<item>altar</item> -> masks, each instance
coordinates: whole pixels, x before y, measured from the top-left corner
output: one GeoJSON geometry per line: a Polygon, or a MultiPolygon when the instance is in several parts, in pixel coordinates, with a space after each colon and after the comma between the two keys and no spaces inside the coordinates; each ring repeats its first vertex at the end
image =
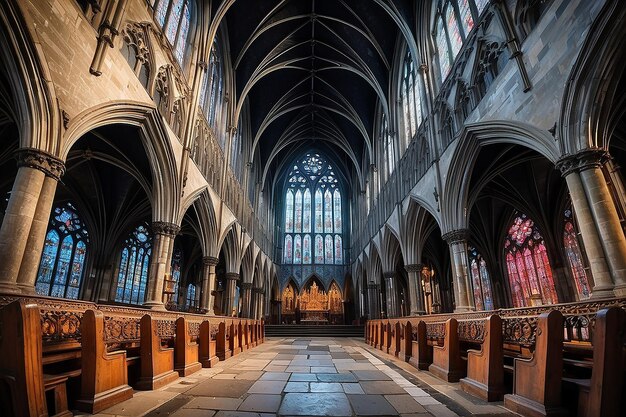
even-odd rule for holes
{"type": "Polygon", "coordinates": [[[309,283],[300,293],[293,282],[289,283],[283,292],[281,306],[282,319],[281,324],[307,324],[312,325],[343,324],[343,303],[341,293],[336,283],[333,282],[328,292],[325,291],[321,283],[315,279],[311,279],[309,283]]]}

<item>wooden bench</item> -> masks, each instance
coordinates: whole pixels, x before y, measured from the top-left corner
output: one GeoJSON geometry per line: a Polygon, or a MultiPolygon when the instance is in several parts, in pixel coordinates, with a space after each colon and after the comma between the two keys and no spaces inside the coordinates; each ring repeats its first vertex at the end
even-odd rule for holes
{"type": "Polygon", "coordinates": [[[179,375],[174,370],[174,348],[169,346],[173,341],[175,337],[175,322],[167,319],[163,320],[154,319],[150,314],[146,314],[141,318],[140,327],[141,336],[140,341],[140,377],[136,385],[137,389],[144,390],[155,390],[177,379],[179,375]]]}
{"type": "Polygon", "coordinates": [[[174,370],[182,377],[188,376],[201,369],[202,365],[199,361],[199,347],[198,343],[200,322],[190,322],[184,317],[180,317],[176,320],[175,355],[174,370]]]}
{"type": "Polygon", "coordinates": [[[217,343],[217,355],[220,361],[224,361],[232,356],[232,351],[230,345],[231,324],[224,321],[220,323],[218,328],[217,343]]]}
{"type": "Polygon", "coordinates": [[[504,396],[505,407],[524,416],[567,416],[567,411],[561,407],[561,377],[563,366],[563,315],[555,310],[542,314],[538,317],[536,327],[534,331],[535,342],[534,347],[534,353],[531,359],[516,358],[514,362],[514,376],[513,393],[504,396]]]}
{"type": "Polygon", "coordinates": [[[206,368],[215,366],[219,361],[217,354],[217,340],[219,325],[221,324],[213,323],[207,319],[200,324],[199,349],[199,360],[202,366],[206,368]]]}
{"type": "Polygon", "coordinates": [[[399,358],[405,362],[409,362],[411,357],[412,351],[412,326],[410,321],[406,321],[402,327],[402,338],[400,346],[400,351],[399,358]]]}
{"type": "Polygon", "coordinates": [[[504,363],[502,331],[502,319],[495,314],[485,320],[465,321],[459,321],[459,339],[466,341],[476,341],[480,346],[479,350],[467,350],[467,377],[460,379],[460,387],[466,392],[487,401],[497,401],[502,400],[504,393],[504,363]]]}
{"type": "Polygon", "coordinates": [[[427,330],[429,326],[436,326],[436,336],[441,336],[439,333],[443,330],[443,344],[441,347],[439,344],[433,345],[433,361],[428,370],[436,376],[445,381],[450,382],[458,382],[463,375],[463,371],[460,357],[458,331],[458,323],[456,319],[450,318],[444,323],[439,323],[427,324],[427,330]]]}
{"type": "Polygon", "coordinates": [[[120,350],[111,352],[107,351],[106,337],[111,331],[105,332],[104,315],[101,311],[88,310],[84,313],[81,325],[82,342],[81,351],[82,370],[81,387],[81,393],[76,405],[79,410],[95,414],[119,402],[132,398],[133,390],[128,384],[127,361],[126,350],[120,350]]]}
{"type": "Polygon", "coordinates": [[[240,330],[239,324],[236,320],[232,320],[229,325],[230,331],[229,344],[229,348],[233,356],[237,355],[237,354],[241,353],[240,337],[239,328],[240,330]]]}
{"type": "Polygon", "coordinates": [[[408,362],[418,369],[423,370],[427,370],[432,361],[432,347],[428,345],[426,323],[420,319],[415,325],[411,323],[411,356],[408,362]]]}

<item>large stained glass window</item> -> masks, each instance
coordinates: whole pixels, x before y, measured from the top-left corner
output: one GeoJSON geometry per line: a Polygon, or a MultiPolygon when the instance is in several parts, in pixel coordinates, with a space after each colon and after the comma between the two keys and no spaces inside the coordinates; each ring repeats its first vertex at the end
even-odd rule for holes
{"type": "Polygon", "coordinates": [[[486,262],[475,248],[469,248],[469,261],[475,304],[477,310],[494,310],[492,290],[486,262]]]}
{"type": "Polygon", "coordinates": [[[198,301],[196,297],[196,286],[193,284],[189,284],[187,289],[186,300],[187,308],[190,309],[198,307],[198,301]]]}
{"type": "Polygon", "coordinates": [[[341,191],[334,171],[331,165],[317,153],[309,152],[293,166],[287,177],[285,196],[284,224],[285,232],[283,255],[283,264],[343,264],[342,234],[344,230],[343,217],[343,204],[341,191]]]}
{"type": "Polygon", "coordinates": [[[39,267],[35,288],[37,293],[43,295],[64,298],[77,299],[84,272],[87,247],[89,240],[88,233],[74,206],[69,203],[55,207],[52,213],[39,267]]]}
{"type": "MultiPolygon", "coordinates": [[[[200,97],[200,101],[201,107],[209,125],[215,129],[220,119],[223,112],[224,94],[224,79],[223,81],[224,73],[221,50],[216,36],[212,47],[209,62],[202,87],[200,97]]],[[[218,141],[223,148],[223,140],[218,140],[218,141]]]]}
{"type": "Polygon", "coordinates": [[[422,84],[417,74],[411,53],[408,50],[405,56],[401,84],[401,98],[403,110],[403,118],[405,137],[407,143],[414,138],[423,119],[422,110],[422,84]]]}
{"type": "Polygon", "coordinates": [[[185,52],[187,45],[191,19],[191,5],[190,0],[157,0],[154,10],[154,17],[157,23],[164,32],[168,41],[173,48],[174,54],[181,66],[185,64],[185,52]]]}
{"type": "Polygon", "coordinates": [[[115,301],[123,303],[134,304],[142,304],[145,300],[145,294],[148,277],[148,271],[151,254],[151,245],[152,239],[151,234],[146,224],[142,224],[135,228],[130,234],[124,243],[121,253],[117,281],[117,285],[115,301]]]}
{"type": "Polygon", "coordinates": [[[523,307],[537,305],[546,305],[558,303],[558,299],[551,269],[544,240],[534,222],[524,214],[520,214],[515,219],[509,230],[505,243],[505,255],[509,281],[514,307],[523,307]]]}
{"type": "Polygon", "coordinates": [[[461,49],[463,44],[474,27],[480,15],[488,3],[488,0],[440,0],[436,5],[437,12],[435,15],[434,26],[435,30],[434,35],[442,81],[446,78],[454,61],[461,49]]]}
{"type": "Polygon", "coordinates": [[[571,272],[576,288],[579,300],[588,299],[591,295],[591,289],[588,280],[583,260],[583,256],[579,246],[577,234],[572,217],[572,210],[568,208],[565,212],[565,220],[563,236],[565,254],[568,260],[571,272]]]}

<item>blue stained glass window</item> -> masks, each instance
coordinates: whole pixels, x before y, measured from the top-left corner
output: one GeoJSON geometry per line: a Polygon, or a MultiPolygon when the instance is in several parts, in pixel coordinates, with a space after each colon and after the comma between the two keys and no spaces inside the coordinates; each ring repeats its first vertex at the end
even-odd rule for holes
{"type": "Polygon", "coordinates": [[[151,249],[151,236],[146,224],[140,224],[128,237],[121,252],[115,301],[124,303],[139,304],[143,303],[145,299],[145,291],[148,279],[148,269],[150,261],[151,249]]]}
{"type": "Polygon", "coordinates": [[[338,264],[342,264],[343,260],[343,254],[342,239],[340,235],[335,235],[335,263],[338,264]]]}
{"type": "Polygon", "coordinates": [[[328,264],[333,264],[333,239],[332,235],[328,234],[330,235],[326,235],[325,242],[325,263],[328,264]]]}
{"type": "Polygon", "coordinates": [[[305,234],[303,240],[303,264],[311,264],[311,237],[309,234],[305,234]]]}
{"type": "Polygon", "coordinates": [[[479,16],[485,8],[489,3],[490,0],[475,0],[475,1],[476,6],[479,16]]]}
{"type": "Polygon", "coordinates": [[[323,211],[322,206],[322,191],[318,188],[315,193],[315,233],[323,233],[323,224],[322,215],[323,211]]]}
{"type": "Polygon", "coordinates": [[[449,72],[451,67],[450,58],[450,53],[442,18],[438,18],[436,41],[439,61],[440,71],[442,80],[445,79],[449,72]]]}
{"type": "Polygon", "coordinates": [[[159,2],[155,11],[155,16],[156,20],[160,27],[163,27],[167,14],[167,12],[169,4],[169,0],[159,0],[159,2]]]}
{"type": "Polygon", "coordinates": [[[303,233],[311,233],[311,191],[307,188],[304,193],[303,221],[303,233]]]}
{"type": "Polygon", "coordinates": [[[163,31],[168,41],[173,48],[174,55],[180,64],[184,65],[186,47],[189,36],[191,17],[191,3],[187,0],[159,0],[156,8],[154,11],[154,17],[158,25],[163,31]]]}
{"type": "Polygon", "coordinates": [[[342,228],[342,223],[341,212],[342,214],[341,205],[341,197],[339,192],[340,191],[336,189],[333,194],[334,210],[334,229],[335,233],[340,233],[342,228]]]}
{"type": "Polygon", "coordinates": [[[87,253],[88,233],[74,206],[70,202],[66,204],[55,207],[51,215],[49,228],[45,241],[34,290],[39,294],[48,296],[77,299],[84,271],[84,266],[87,253]]]}
{"type": "Polygon", "coordinates": [[[177,39],[176,43],[176,47],[175,54],[177,59],[180,63],[184,63],[184,55],[186,47],[189,29],[190,21],[191,17],[189,8],[186,2],[184,9],[181,19],[178,41],[177,39]]]}
{"type": "Polygon", "coordinates": [[[187,291],[187,307],[196,307],[196,286],[193,284],[189,284],[187,291]]]}
{"type": "Polygon", "coordinates": [[[173,0],[170,11],[166,30],[165,31],[166,36],[170,43],[174,46],[176,39],[176,35],[180,20],[182,10],[183,6],[183,0],[173,0]]]}
{"type": "Polygon", "coordinates": [[[332,201],[332,196],[330,191],[326,190],[324,194],[324,233],[332,233],[333,229],[333,224],[332,201]]]}
{"type": "Polygon", "coordinates": [[[324,262],[324,242],[322,236],[318,234],[315,238],[315,263],[318,264],[323,264],[324,262]]]}

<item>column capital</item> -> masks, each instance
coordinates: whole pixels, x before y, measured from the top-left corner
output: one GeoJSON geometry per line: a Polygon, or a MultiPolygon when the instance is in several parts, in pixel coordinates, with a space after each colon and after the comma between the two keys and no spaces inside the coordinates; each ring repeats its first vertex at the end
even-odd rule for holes
{"type": "Polygon", "coordinates": [[[239,280],[239,274],[235,272],[226,272],[224,275],[227,280],[239,280]]]}
{"type": "Polygon", "coordinates": [[[419,263],[415,264],[413,264],[405,265],[405,270],[409,273],[415,272],[417,273],[421,272],[422,268],[423,268],[423,264],[419,263]]]}
{"type": "Polygon", "coordinates": [[[252,290],[252,285],[254,284],[250,283],[242,282],[244,283],[240,283],[240,288],[244,290],[252,290]]]}
{"type": "Polygon", "coordinates": [[[442,235],[442,239],[446,241],[450,245],[461,242],[467,241],[469,237],[469,229],[458,229],[447,232],[442,235]]]}
{"type": "Polygon", "coordinates": [[[180,231],[180,226],[176,225],[177,224],[166,222],[156,221],[151,224],[153,233],[157,234],[164,235],[171,237],[175,237],[180,231]]]}
{"type": "Polygon", "coordinates": [[[264,294],[264,292],[263,288],[262,288],[254,287],[256,288],[252,288],[253,293],[260,294],[264,294]]]}
{"type": "Polygon", "coordinates": [[[383,272],[383,278],[388,279],[394,278],[396,276],[396,272],[394,271],[386,271],[388,272],[383,272]]]}
{"type": "Polygon", "coordinates": [[[379,284],[372,283],[368,283],[367,286],[368,289],[374,290],[378,290],[380,286],[379,285],[379,284]]]}
{"type": "Polygon", "coordinates": [[[32,148],[22,148],[15,151],[14,155],[17,160],[17,166],[22,167],[23,166],[39,170],[47,176],[59,181],[65,172],[65,163],[60,159],[46,152],[32,148]]]}
{"type": "Polygon", "coordinates": [[[562,177],[566,177],[573,172],[577,172],[597,168],[601,168],[607,161],[610,157],[609,153],[605,150],[600,148],[589,148],[578,152],[578,153],[571,155],[565,155],[556,162],[556,168],[560,170],[562,177]]]}
{"type": "Polygon", "coordinates": [[[217,257],[211,256],[206,256],[202,258],[203,265],[212,266],[214,266],[218,264],[219,260],[217,257]]]}

